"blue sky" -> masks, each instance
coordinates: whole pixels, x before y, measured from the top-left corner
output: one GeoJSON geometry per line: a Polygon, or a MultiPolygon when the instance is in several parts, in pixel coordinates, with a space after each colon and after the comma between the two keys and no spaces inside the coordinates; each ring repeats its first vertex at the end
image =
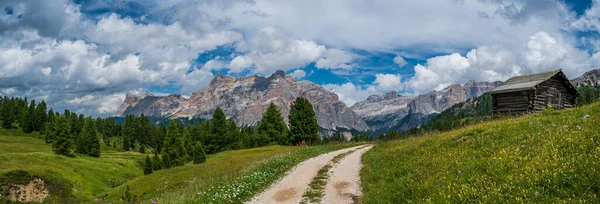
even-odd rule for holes
{"type": "Polygon", "coordinates": [[[0,4],[3,11],[0,16],[0,95],[21,96],[44,100],[57,109],[67,109],[95,116],[108,116],[114,113],[128,92],[176,93],[187,96],[205,87],[216,74],[229,74],[237,77],[252,75],[267,76],[280,69],[300,80],[310,80],[336,93],[349,106],[374,94],[382,94],[391,91],[412,95],[440,89],[452,84],[463,84],[470,80],[483,81],[504,80],[512,76],[561,68],[572,78],[599,66],[600,3],[592,0],[571,1],[551,0],[528,1],[524,0],[465,1],[449,0],[425,1],[415,0],[399,1],[329,0],[286,1],[280,0],[218,0],[196,1],[172,0],[62,0],[51,1],[31,0],[4,0],[0,4]]]}

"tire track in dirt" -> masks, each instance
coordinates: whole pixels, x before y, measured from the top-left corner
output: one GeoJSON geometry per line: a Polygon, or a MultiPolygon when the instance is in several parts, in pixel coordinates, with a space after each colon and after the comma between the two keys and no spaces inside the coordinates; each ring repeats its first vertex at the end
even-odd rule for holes
{"type": "Polygon", "coordinates": [[[359,203],[359,198],[362,194],[360,183],[360,170],[362,166],[361,158],[364,153],[370,150],[372,146],[366,147],[356,151],[343,158],[340,162],[331,169],[325,190],[325,193],[320,203],[333,204],[338,204],[359,203]]]}
{"type": "Polygon", "coordinates": [[[358,149],[365,145],[347,148],[320,155],[316,157],[307,160],[299,164],[290,171],[281,179],[266,190],[253,198],[248,203],[262,204],[273,203],[298,203],[302,200],[302,196],[308,187],[314,176],[316,176],[318,171],[336,156],[343,153],[358,149]]]}

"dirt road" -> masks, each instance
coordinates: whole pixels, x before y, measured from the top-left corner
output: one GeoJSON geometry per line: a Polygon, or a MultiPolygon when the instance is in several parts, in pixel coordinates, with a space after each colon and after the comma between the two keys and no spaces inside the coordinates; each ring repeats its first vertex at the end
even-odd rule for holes
{"type": "Polygon", "coordinates": [[[337,155],[357,149],[364,146],[358,146],[354,147],[343,149],[320,155],[300,163],[285,176],[262,193],[256,196],[250,201],[248,203],[264,204],[273,203],[298,203],[302,200],[302,196],[313,178],[317,175],[317,172],[337,155]]]}
{"type": "Polygon", "coordinates": [[[325,190],[325,194],[321,203],[332,204],[342,204],[355,203],[354,199],[355,199],[362,195],[360,185],[360,176],[359,174],[361,166],[361,155],[373,147],[369,146],[364,148],[363,148],[356,151],[343,158],[338,164],[331,169],[328,181],[325,190]]]}

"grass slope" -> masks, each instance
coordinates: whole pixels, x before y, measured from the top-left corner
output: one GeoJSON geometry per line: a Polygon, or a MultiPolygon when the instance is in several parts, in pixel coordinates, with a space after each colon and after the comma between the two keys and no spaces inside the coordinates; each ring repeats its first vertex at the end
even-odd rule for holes
{"type": "Polygon", "coordinates": [[[378,144],[363,156],[364,166],[361,171],[361,179],[364,192],[364,203],[439,202],[461,203],[466,202],[509,202],[542,202],[546,203],[586,201],[597,202],[600,189],[600,102],[591,105],[563,111],[548,111],[516,118],[486,122],[449,132],[418,137],[378,144]]]}
{"type": "Polygon", "coordinates": [[[249,199],[279,178],[288,170],[300,162],[323,153],[359,144],[329,145],[307,147],[271,146],[249,149],[223,152],[208,156],[206,163],[196,165],[189,163],[184,166],[156,171],[149,175],[143,175],[141,166],[146,155],[136,152],[119,152],[103,145],[101,158],[96,158],[78,155],[74,159],[53,154],[50,143],[46,145],[42,137],[37,133],[26,134],[19,130],[8,130],[0,129],[0,185],[13,184],[23,184],[29,182],[30,176],[39,177],[45,180],[50,187],[50,196],[46,201],[50,203],[94,203],[94,199],[99,199],[104,202],[120,203],[126,187],[130,186],[130,193],[136,197],[136,201],[142,203],[152,200],[162,203],[202,203],[211,202],[238,203],[249,199]]]}
{"type": "MultiPolygon", "coordinates": [[[[104,152],[100,158],[95,158],[78,155],[76,158],[70,158],[54,154],[51,150],[51,146],[42,140],[37,133],[29,134],[25,134],[16,130],[0,130],[0,176],[16,170],[23,170],[36,177],[42,177],[51,185],[63,187],[57,189],[62,192],[51,191],[50,196],[50,202],[64,203],[65,202],[77,202],[90,201],[94,199],[95,195],[100,193],[134,178],[143,175],[139,165],[143,158],[142,154],[130,152],[116,152],[114,151],[104,152]]],[[[12,178],[7,178],[9,182],[12,178]]]]}
{"type": "Polygon", "coordinates": [[[189,164],[185,166],[171,169],[158,171],[146,176],[140,177],[110,191],[107,196],[108,200],[118,200],[119,196],[124,194],[126,186],[129,185],[132,193],[138,196],[138,201],[144,202],[152,200],[161,203],[239,203],[249,200],[253,196],[266,188],[273,182],[280,178],[287,171],[300,162],[323,153],[347,147],[358,144],[312,146],[308,147],[272,146],[224,152],[209,156],[206,163],[195,165],[189,164]]]}

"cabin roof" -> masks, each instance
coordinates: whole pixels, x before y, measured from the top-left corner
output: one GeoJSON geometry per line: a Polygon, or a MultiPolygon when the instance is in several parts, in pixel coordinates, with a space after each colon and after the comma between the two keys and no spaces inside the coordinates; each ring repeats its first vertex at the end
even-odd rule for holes
{"type": "Polygon", "coordinates": [[[555,75],[561,72],[561,69],[559,69],[541,73],[516,76],[509,79],[501,85],[488,92],[488,93],[492,94],[499,93],[504,93],[518,91],[528,90],[532,89],[539,84],[549,79],[555,75]]]}

